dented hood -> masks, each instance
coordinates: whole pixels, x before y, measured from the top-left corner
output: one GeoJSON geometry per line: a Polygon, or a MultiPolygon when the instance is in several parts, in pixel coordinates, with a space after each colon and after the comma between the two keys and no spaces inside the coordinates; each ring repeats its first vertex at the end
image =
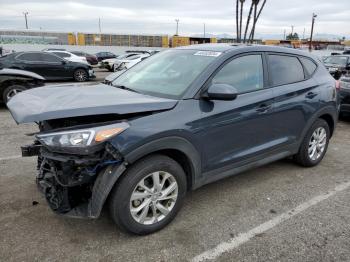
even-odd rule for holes
{"type": "Polygon", "coordinates": [[[36,122],[46,120],[82,116],[108,114],[124,114],[165,110],[173,108],[176,104],[178,100],[165,99],[141,94],[102,84],[96,85],[66,85],[48,86],[31,89],[20,93],[15,96],[9,101],[7,105],[14,119],[18,123],[36,122]]]}

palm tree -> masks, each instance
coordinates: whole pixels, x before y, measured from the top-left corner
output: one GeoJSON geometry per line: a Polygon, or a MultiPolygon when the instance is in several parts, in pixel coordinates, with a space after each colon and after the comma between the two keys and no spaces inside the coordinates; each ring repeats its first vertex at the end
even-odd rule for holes
{"type": "Polygon", "coordinates": [[[256,1],[252,1],[252,3],[254,6],[254,11],[253,24],[249,38],[251,41],[252,42],[253,42],[255,33],[255,29],[254,24],[256,24],[257,14],[257,8],[260,0],[254,0],[256,1]]]}
{"type": "Polygon", "coordinates": [[[240,8],[240,23],[239,36],[240,34],[239,38],[239,42],[241,42],[242,34],[242,25],[243,11],[243,7],[245,0],[240,0],[241,5],[240,8]]]}
{"type": "Polygon", "coordinates": [[[245,43],[246,42],[247,34],[250,22],[253,9],[254,5],[254,2],[257,0],[252,0],[251,5],[249,11],[249,13],[247,19],[245,30],[244,38],[243,42],[245,43]]]}
{"type": "Polygon", "coordinates": [[[262,11],[264,8],[267,0],[264,0],[257,15],[255,17],[253,25],[252,30],[249,37],[249,38],[252,42],[254,39],[255,30],[257,22],[262,12],[262,11]]]}
{"type": "Polygon", "coordinates": [[[239,30],[239,1],[241,0],[236,0],[236,34],[237,36],[236,41],[239,42],[240,31],[239,30]]]}

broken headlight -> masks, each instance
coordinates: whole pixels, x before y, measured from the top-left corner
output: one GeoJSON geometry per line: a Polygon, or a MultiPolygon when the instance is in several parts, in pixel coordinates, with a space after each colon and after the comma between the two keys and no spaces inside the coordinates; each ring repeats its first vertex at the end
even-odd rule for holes
{"type": "Polygon", "coordinates": [[[77,130],[73,130],[58,132],[39,134],[36,136],[39,141],[47,146],[52,147],[84,147],[97,144],[106,140],[122,132],[128,128],[130,125],[124,122],[116,124],[85,129],[77,130]]]}

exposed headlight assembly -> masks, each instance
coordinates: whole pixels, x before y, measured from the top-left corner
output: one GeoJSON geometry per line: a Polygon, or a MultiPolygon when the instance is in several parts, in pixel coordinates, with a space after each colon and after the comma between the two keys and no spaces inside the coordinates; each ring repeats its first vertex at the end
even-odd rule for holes
{"type": "Polygon", "coordinates": [[[125,122],[111,125],[97,127],[86,129],[65,131],[59,132],[40,134],[36,136],[39,141],[47,146],[52,147],[86,147],[98,144],[114,136],[119,134],[128,128],[129,124],[125,122]]]}

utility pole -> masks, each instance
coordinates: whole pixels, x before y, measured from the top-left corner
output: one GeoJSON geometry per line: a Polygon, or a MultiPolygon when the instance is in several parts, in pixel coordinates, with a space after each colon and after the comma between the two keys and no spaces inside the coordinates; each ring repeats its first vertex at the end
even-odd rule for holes
{"type": "Polygon", "coordinates": [[[284,35],[283,39],[286,40],[286,29],[284,29],[284,35]]]}
{"type": "Polygon", "coordinates": [[[303,38],[301,39],[305,39],[305,29],[304,27],[303,34],[303,38]]]}
{"type": "Polygon", "coordinates": [[[309,45],[309,50],[312,51],[312,45],[313,37],[314,27],[315,19],[317,16],[314,12],[312,15],[312,20],[311,33],[309,45]]]}
{"type": "Polygon", "coordinates": [[[28,29],[28,23],[27,18],[28,12],[23,12],[25,19],[26,29],[28,29]]]}
{"type": "Polygon", "coordinates": [[[204,22],[203,26],[204,24],[204,32],[203,36],[205,39],[206,35],[206,24],[204,22]]]}
{"type": "Polygon", "coordinates": [[[175,19],[176,25],[176,34],[174,35],[178,36],[178,27],[180,19],[179,21],[179,19],[175,19]]]}
{"type": "Polygon", "coordinates": [[[101,36],[101,20],[99,16],[99,23],[98,21],[99,27],[99,32],[101,36]]]}
{"type": "Polygon", "coordinates": [[[292,32],[291,33],[293,37],[294,31],[294,25],[292,25],[291,28],[292,28],[292,32]]]}

